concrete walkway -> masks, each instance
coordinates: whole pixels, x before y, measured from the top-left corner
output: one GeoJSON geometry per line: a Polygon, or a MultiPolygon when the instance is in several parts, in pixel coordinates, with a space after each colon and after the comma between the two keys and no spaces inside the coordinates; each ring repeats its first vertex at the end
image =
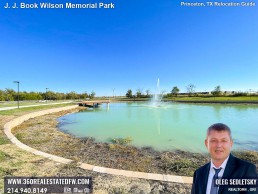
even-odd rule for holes
{"type": "MultiPolygon", "coordinates": [[[[74,161],[72,160],[57,156],[40,151],[32,148],[20,142],[11,132],[12,128],[13,128],[28,120],[29,119],[48,114],[62,111],[72,109],[78,107],[77,105],[74,106],[70,106],[45,110],[32,113],[24,115],[13,120],[9,122],[4,125],[4,131],[7,136],[11,141],[13,143],[19,147],[20,148],[32,153],[52,160],[60,163],[67,164],[68,164],[74,161]]],[[[78,166],[83,169],[90,170],[101,173],[105,173],[113,175],[119,175],[128,177],[148,179],[151,180],[165,181],[168,182],[185,183],[192,184],[192,177],[181,176],[177,176],[164,174],[160,174],[148,173],[133,171],[122,170],[96,166],[90,164],[82,163],[78,163],[78,166]]]]}
{"type": "MultiPolygon", "coordinates": [[[[68,102],[64,102],[52,103],[48,103],[40,104],[32,105],[18,106],[21,108],[32,107],[41,106],[50,105],[63,104],[70,103],[74,101],[66,101],[68,102]]],[[[11,106],[13,107],[6,107],[0,108],[0,111],[7,110],[16,109],[19,107],[15,106],[11,106]]]]}

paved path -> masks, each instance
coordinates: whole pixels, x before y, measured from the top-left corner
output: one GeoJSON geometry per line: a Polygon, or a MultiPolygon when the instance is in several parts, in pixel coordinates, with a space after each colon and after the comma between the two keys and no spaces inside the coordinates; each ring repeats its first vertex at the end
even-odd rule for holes
{"type": "MultiPolygon", "coordinates": [[[[7,136],[11,141],[11,142],[15,144],[20,148],[32,153],[52,160],[60,163],[67,164],[68,164],[74,161],[73,160],[46,153],[32,148],[24,144],[17,139],[11,132],[12,128],[13,128],[28,120],[29,119],[48,114],[65,110],[72,109],[78,107],[78,105],[73,105],[75,106],[69,106],[58,108],[49,109],[27,114],[17,118],[9,122],[4,125],[4,131],[7,136]]],[[[90,170],[101,173],[105,173],[115,175],[119,175],[129,177],[146,179],[170,182],[183,183],[192,184],[192,177],[180,176],[171,175],[165,174],[161,174],[149,173],[133,171],[124,170],[108,168],[99,166],[95,166],[90,164],[78,162],[78,166],[83,169],[90,170]]]]}
{"type": "MultiPolygon", "coordinates": [[[[21,108],[32,107],[39,106],[50,105],[61,104],[70,103],[74,101],[66,101],[68,102],[63,102],[53,103],[49,103],[39,104],[33,105],[19,106],[21,108]]],[[[15,109],[19,108],[16,106],[12,106],[14,107],[6,107],[0,108],[0,111],[7,110],[15,109]]]]}

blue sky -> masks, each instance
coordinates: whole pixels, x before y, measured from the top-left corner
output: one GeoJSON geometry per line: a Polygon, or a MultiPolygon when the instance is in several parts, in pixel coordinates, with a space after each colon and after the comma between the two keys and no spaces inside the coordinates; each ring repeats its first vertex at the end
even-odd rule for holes
{"type": "MultiPolygon", "coordinates": [[[[185,92],[185,87],[191,83],[195,85],[197,91],[211,91],[219,84],[223,90],[249,91],[249,89],[258,92],[258,4],[254,7],[180,7],[180,1],[174,0],[125,0],[103,1],[107,3],[115,2],[115,9],[3,9],[6,2],[12,4],[13,0],[0,1],[0,89],[10,88],[17,89],[14,80],[20,80],[20,90],[44,92],[46,87],[53,91],[60,92],[90,92],[94,90],[98,96],[103,95],[112,95],[115,87],[115,95],[124,95],[129,88],[134,92],[139,88],[143,90],[150,89],[153,93],[159,77],[161,89],[169,92],[173,86],[178,86],[181,92],[185,92]]],[[[81,1],[74,0],[66,2],[89,3],[85,0],[81,1]]],[[[49,2],[49,1],[28,0],[22,2],[49,2]]],[[[67,1],[55,1],[50,2],[62,3],[67,1]]],[[[90,3],[101,2],[97,0],[90,3]]]]}

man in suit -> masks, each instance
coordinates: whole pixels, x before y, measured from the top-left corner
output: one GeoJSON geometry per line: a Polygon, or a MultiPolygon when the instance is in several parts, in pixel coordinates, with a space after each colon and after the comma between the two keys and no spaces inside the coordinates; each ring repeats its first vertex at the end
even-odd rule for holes
{"type": "Polygon", "coordinates": [[[257,191],[247,192],[233,190],[233,191],[229,189],[229,187],[222,186],[218,186],[214,185],[214,180],[220,177],[230,179],[243,179],[252,178],[257,180],[257,175],[256,166],[253,164],[235,157],[230,153],[233,143],[231,135],[231,129],[226,125],[221,123],[217,123],[212,125],[207,129],[207,133],[205,141],[205,144],[210,154],[211,162],[210,162],[196,170],[194,174],[193,181],[192,189],[191,194],[233,194],[244,193],[257,194],[258,192],[258,188],[256,188],[257,191]]]}

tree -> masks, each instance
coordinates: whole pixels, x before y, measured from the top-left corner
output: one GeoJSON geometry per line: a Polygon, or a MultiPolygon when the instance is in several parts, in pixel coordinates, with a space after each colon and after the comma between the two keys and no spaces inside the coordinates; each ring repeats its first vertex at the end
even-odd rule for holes
{"type": "MultiPolygon", "coordinates": [[[[19,99],[20,101],[27,100],[39,100],[43,99],[52,100],[57,100],[76,99],[83,99],[88,98],[91,96],[92,98],[95,97],[95,92],[90,94],[87,94],[87,92],[79,94],[74,91],[72,91],[68,93],[58,93],[53,91],[41,92],[32,92],[20,91],[19,94],[19,99]]],[[[18,94],[15,90],[7,88],[4,90],[0,90],[0,101],[11,101],[18,100],[18,94]]]]}
{"type": "Polygon", "coordinates": [[[138,89],[137,88],[136,93],[137,98],[140,98],[142,95],[142,89],[138,89]]]}
{"type": "Polygon", "coordinates": [[[5,95],[4,91],[0,90],[0,101],[4,101],[5,99],[5,95]]]}
{"type": "Polygon", "coordinates": [[[67,99],[71,99],[72,100],[76,99],[76,93],[74,91],[70,91],[72,92],[67,93],[67,99]]]}
{"type": "Polygon", "coordinates": [[[93,99],[95,96],[96,94],[93,90],[90,95],[90,99],[93,99]]]}
{"type": "Polygon", "coordinates": [[[21,101],[26,100],[39,100],[43,99],[41,95],[38,93],[34,92],[30,92],[22,91],[24,92],[20,92],[19,97],[19,98],[21,101]]]}
{"type": "Polygon", "coordinates": [[[132,91],[133,90],[129,89],[126,94],[126,97],[129,98],[133,98],[132,91]]]}
{"type": "MultiPolygon", "coordinates": [[[[47,98],[45,99],[50,100],[56,100],[57,98],[57,96],[55,92],[51,91],[47,91],[46,96],[47,98]]],[[[73,97],[76,98],[76,95],[73,97]]],[[[75,93],[75,92],[74,91],[74,93],[75,93]]]]}
{"type": "Polygon", "coordinates": [[[146,92],[146,96],[147,98],[150,97],[150,89],[148,89],[144,92],[146,92]]]}
{"type": "Polygon", "coordinates": [[[56,99],[59,100],[65,100],[65,94],[63,93],[56,93],[56,99]]]}
{"type": "Polygon", "coordinates": [[[191,84],[190,83],[187,87],[186,85],[186,91],[187,89],[188,96],[192,96],[192,95],[195,91],[195,85],[191,84]]]}
{"type": "Polygon", "coordinates": [[[221,88],[218,84],[218,86],[216,86],[212,92],[211,92],[213,96],[220,96],[222,92],[221,93],[221,88]]]}
{"type": "Polygon", "coordinates": [[[86,99],[89,98],[89,95],[86,90],[85,93],[84,92],[81,96],[82,99],[86,99]]]}
{"type": "Polygon", "coordinates": [[[8,101],[14,101],[12,100],[17,99],[17,95],[15,91],[12,89],[6,88],[5,91],[5,100],[8,101]]]}
{"type": "Polygon", "coordinates": [[[177,96],[177,95],[179,92],[180,91],[178,87],[176,86],[175,85],[171,91],[171,93],[173,96],[177,96]]]}

